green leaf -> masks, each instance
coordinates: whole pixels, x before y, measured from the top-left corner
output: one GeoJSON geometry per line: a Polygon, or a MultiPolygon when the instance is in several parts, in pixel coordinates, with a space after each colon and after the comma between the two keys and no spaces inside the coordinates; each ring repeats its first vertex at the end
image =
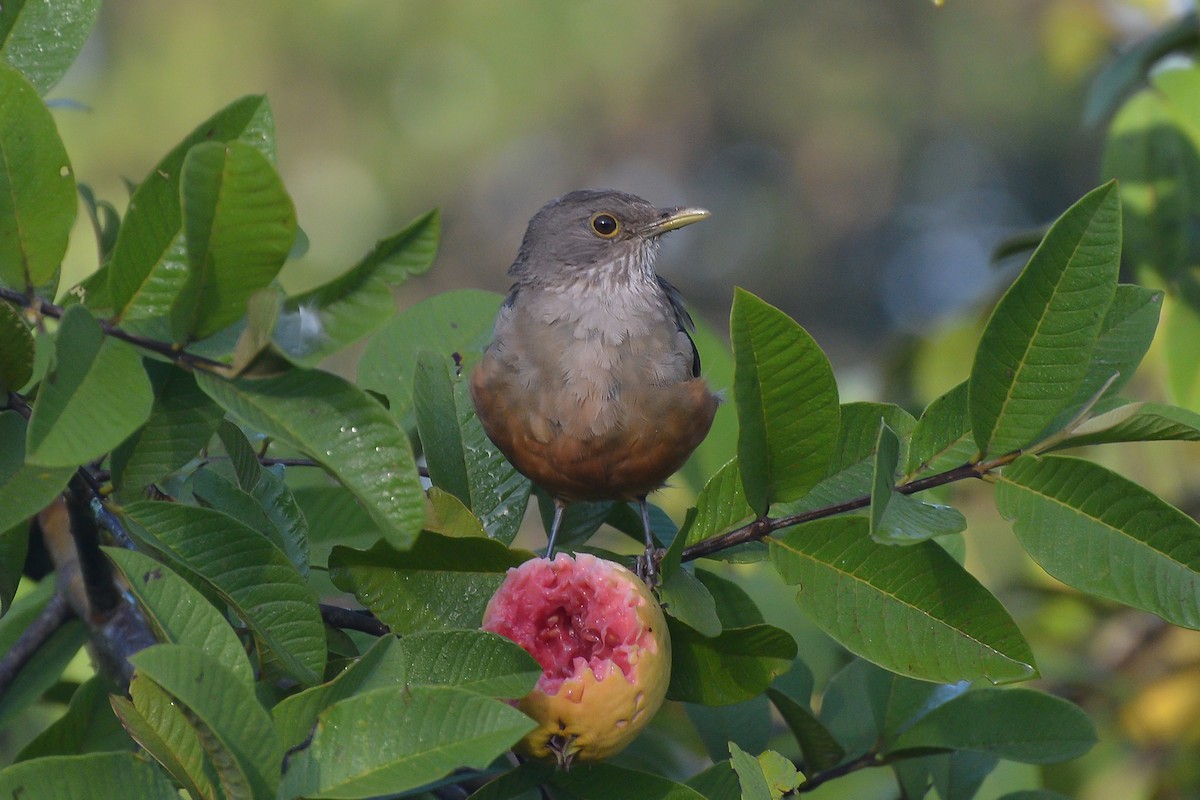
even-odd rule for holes
{"type": "Polygon", "coordinates": [[[212,656],[244,683],[250,686],[255,680],[253,668],[242,643],[222,613],[189,583],[165,565],[140,552],[119,548],[105,548],[105,553],[125,577],[129,589],[137,599],[139,608],[149,621],[160,641],[190,646],[212,656]]]}
{"type": "MultiPolygon", "coordinates": [[[[23,521],[0,530],[0,617],[7,613],[12,603],[21,580],[28,549],[30,533],[28,524],[23,521]]],[[[0,507],[3,507],[2,493],[0,493],[0,507]]],[[[0,437],[0,443],[4,438],[0,437]]]]}
{"type": "Polygon", "coordinates": [[[998,456],[1029,446],[1074,397],[1087,374],[1094,343],[1099,335],[1104,316],[1114,297],[1119,263],[1121,235],[1120,200],[1115,183],[1110,182],[1090,192],[1058,218],[1020,275],[998,303],[980,339],[969,383],[970,424],[980,451],[998,456]]]}
{"type": "Polygon", "coordinates": [[[66,713],[43,730],[21,750],[15,761],[24,761],[51,756],[75,755],[133,749],[134,744],[113,713],[108,697],[110,692],[116,692],[118,688],[102,675],[96,675],[81,684],[72,695],[66,713]]]}
{"type": "Polygon", "coordinates": [[[1027,551],[1049,574],[1080,590],[1154,613],[1177,625],[1200,629],[1200,524],[1144,488],[1089,461],[1059,456],[1021,458],[1002,470],[996,490],[997,507],[1006,518],[1013,520],[1015,533],[1027,551]]]}
{"type": "Polygon", "coordinates": [[[430,268],[436,255],[440,230],[440,215],[436,209],[419,217],[398,233],[379,242],[350,270],[329,282],[309,291],[288,299],[273,336],[274,341],[290,360],[304,366],[314,366],[325,357],[376,331],[397,313],[392,289],[402,284],[411,276],[422,274],[430,268]]]}
{"type": "Polygon", "coordinates": [[[764,515],[772,503],[794,501],[822,480],[836,448],[840,414],[836,384],[828,360],[810,335],[784,313],[739,288],[734,297],[730,327],[736,366],[734,390],[739,422],[738,456],[747,502],[757,515],[764,515]]]}
{"type": "Polygon", "coordinates": [[[699,735],[710,758],[716,761],[723,760],[728,755],[730,743],[735,743],[740,747],[751,752],[760,752],[767,748],[772,731],[771,706],[763,694],[743,702],[725,706],[707,706],[688,703],[684,705],[688,717],[699,735]]]}
{"type": "Polygon", "coordinates": [[[467,359],[468,354],[481,353],[490,341],[495,317],[503,298],[498,294],[476,290],[460,290],[438,294],[402,311],[373,336],[366,346],[358,366],[358,386],[386,395],[390,403],[390,413],[409,431],[415,427],[413,404],[413,381],[419,354],[426,349],[450,361],[455,352],[467,359]]]}
{"type": "Polygon", "coordinates": [[[692,776],[687,782],[687,786],[699,792],[708,800],[740,800],[741,796],[740,783],[736,772],[732,768],[728,758],[715,763],[703,771],[692,776]]]}
{"type": "Polygon", "coordinates": [[[402,685],[374,690],[336,703],[321,713],[309,741],[289,753],[279,797],[319,796],[329,798],[355,798],[398,793],[428,784],[459,768],[482,769],[534,727],[531,720],[506,703],[460,689],[445,687],[407,687],[402,685]]]}
{"type": "MultiPolygon", "coordinates": [[[[22,536],[27,536],[27,529],[23,523],[53,501],[61,492],[75,471],[74,466],[58,467],[44,467],[25,462],[25,444],[27,433],[27,422],[14,410],[0,411],[0,531],[6,531],[18,525],[22,526],[22,536]]],[[[16,564],[15,568],[18,576],[21,564],[16,564]]]]}
{"type": "Polygon", "coordinates": [[[720,468],[706,483],[696,499],[696,514],[686,521],[680,533],[687,545],[692,545],[752,520],[755,514],[746,501],[738,461],[733,459],[720,468]]]}
{"type": "Polygon", "coordinates": [[[414,378],[414,402],[419,433],[432,484],[449,492],[463,502],[479,519],[488,535],[507,544],[515,538],[524,516],[531,489],[530,481],[516,470],[487,436],[474,412],[468,381],[452,374],[452,362],[424,349],[420,354],[414,378]]]}
{"type": "Polygon", "coordinates": [[[1099,336],[1092,350],[1088,371],[1075,396],[1068,404],[1068,409],[1081,407],[1095,396],[1111,379],[1101,398],[1114,397],[1130,381],[1153,340],[1163,303],[1163,292],[1151,290],[1140,286],[1123,284],[1117,286],[1113,301],[1102,322],[1099,336]]]}
{"type": "Polygon", "coordinates": [[[105,336],[98,323],[83,306],[73,306],[65,312],[56,338],[54,363],[40,387],[27,433],[27,458],[30,463],[48,467],[75,467],[105,454],[140,427],[149,417],[153,401],[152,389],[138,353],[129,344],[105,336]]]}
{"type": "Polygon", "coordinates": [[[261,476],[251,493],[242,490],[210,469],[201,469],[193,475],[193,494],[201,504],[228,514],[261,534],[281,550],[298,573],[306,577],[309,571],[308,526],[303,514],[283,479],[283,467],[277,466],[261,472],[261,476]]]}
{"type": "Polygon", "coordinates": [[[667,695],[669,699],[708,705],[727,705],[747,700],[763,692],[774,677],[789,668],[797,653],[795,640],[784,630],[765,624],[734,628],[728,627],[717,637],[706,637],[668,617],[672,646],[671,684],[667,695]]]}
{"type": "Polygon", "coordinates": [[[824,519],[798,526],[769,540],[771,557],[785,582],[801,587],[797,599],[802,610],[823,630],[851,651],[898,674],[938,682],[985,678],[995,683],[1028,679],[1035,674],[1032,654],[1020,631],[996,598],[937,544],[927,541],[903,549],[878,544],[870,538],[868,520],[858,517],[824,519]]]}
{"type": "Polygon", "coordinates": [[[158,767],[131,753],[111,752],[71,756],[56,756],[32,760],[12,765],[0,771],[0,796],[18,798],[53,798],[57,800],[92,800],[103,797],[119,797],[131,800],[162,800],[176,797],[176,792],[170,781],[158,767]]]}
{"type": "Polygon", "coordinates": [[[731,765],[738,776],[741,789],[741,796],[743,800],[772,800],[772,793],[767,778],[759,761],[753,756],[744,751],[734,743],[730,741],[729,748],[731,765]]]}
{"type": "Polygon", "coordinates": [[[122,496],[139,497],[145,487],[182,467],[198,455],[211,438],[225,413],[200,390],[191,372],[175,366],[147,361],[146,368],[155,393],[150,415],[144,426],[121,444],[112,454],[112,470],[114,483],[122,496]]]}
{"type": "Polygon", "coordinates": [[[19,391],[29,380],[33,373],[34,351],[34,341],[28,327],[15,308],[7,302],[0,301],[0,396],[10,391],[19,391]]]}
{"type": "Polygon", "coordinates": [[[316,602],[282,551],[251,528],[218,511],[174,503],[140,502],[127,505],[121,511],[133,536],[181,568],[200,577],[220,595],[264,644],[282,659],[290,673],[304,683],[319,683],[325,664],[325,633],[316,602]]]}
{"type": "Polygon", "coordinates": [[[1010,760],[1036,764],[1060,763],[1083,755],[1097,742],[1096,729],[1089,717],[1078,707],[1062,699],[1028,689],[1004,689],[984,688],[962,694],[932,710],[894,740],[887,752],[895,753],[913,749],[940,748],[986,753],[1010,760]]]}
{"type": "Polygon", "coordinates": [[[82,48],[97,18],[100,6],[99,0],[57,0],[53,2],[27,0],[5,3],[0,8],[0,58],[17,69],[44,95],[66,72],[82,48]]]}
{"type": "Polygon", "coordinates": [[[222,420],[218,425],[217,434],[234,469],[239,487],[247,492],[255,489],[262,478],[263,471],[257,454],[242,430],[229,420],[222,420]]]}
{"type": "Polygon", "coordinates": [[[392,418],[377,402],[348,382],[327,372],[295,369],[273,378],[224,380],[209,374],[197,373],[199,385],[210,397],[250,426],[293,447],[321,464],[360,500],[393,546],[403,548],[410,546],[424,520],[424,499],[409,443],[392,418]]]}
{"type": "Polygon", "coordinates": [[[899,436],[899,459],[903,461],[906,440],[910,437],[917,422],[907,411],[892,404],[865,402],[853,402],[841,405],[837,449],[828,469],[826,477],[832,476],[851,468],[865,461],[874,462],[877,450],[881,423],[886,425],[899,436]]]}
{"type": "Polygon", "coordinates": [[[923,413],[912,433],[906,470],[908,480],[923,473],[934,474],[952,469],[975,459],[978,455],[978,449],[971,434],[968,399],[968,383],[964,381],[930,403],[923,413]]]}
{"type": "Polygon", "coordinates": [[[543,671],[538,662],[518,645],[502,636],[479,630],[418,631],[404,637],[399,654],[403,660],[405,683],[410,686],[425,685],[447,685],[502,699],[521,698],[531,690],[543,671]]]}
{"type": "Polygon", "coordinates": [[[1164,329],[1164,353],[1167,369],[1167,385],[1173,402],[1192,408],[1200,408],[1200,349],[1194,345],[1200,338],[1200,309],[1171,297],[1164,329]]]}
{"type": "Polygon", "coordinates": [[[894,479],[900,453],[900,442],[895,432],[884,423],[879,428],[869,519],[871,538],[883,544],[902,545],[911,544],[937,536],[960,532],[966,528],[966,521],[962,514],[950,506],[924,503],[895,490],[894,479]]]}
{"type": "Polygon", "coordinates": [[[1139,402],[1122,405],[1097,416],[1078,426],[1073,435],[1062,441],[1053,449],[1063,449],[1087,445],[1122,442],[1179,440],[1184,441],[1200,441],[1200,414],[1170,405],[1145,402],[1139,402]]]}
{"type": "Polygon", "coordinates": [[[182,212],[189,274],[171,309],[171,329],[177,343],[206,338],[243,317],[249,297],[274,279],[287,257],[295,238],[296,222],[294,206],[270,160],[252,145],[236,141],[226,143],[208,142],[195,145],[183,160],[181,180],[182,212]]]}
{"type": "Polygon", "coordinates": [[[806,770],[810,772],[825,770],[837,765],[845,757],[845,751],[829,731],[816,717],[811,711],[808,698],[796,698],[774,686],[767,689],[766,695],[774,705],[795,738],[800,748],[806,770]]]}
{"type": "Polygon", "coordinates": [[[714,599],[702,582],[686,569],[676,569],[666,577],[659,591],[660,601],[671,616],[706,637],[714,637],[721,633],[721,623],[717,613],[714,599]]]}
{"type": "Polygon", "coordinates": [[[199,738],[206,729],[202,724],[193,727],[194,718],[167,693],[147,678],[135,675],[129,686],[130,699],[120,695],[112,695],[109,699],[115,713],[130,736],[150,755],[194,798],[205,800],[223,800],[220,786],[223,776],[238,782],[237,789],[245,790],[245,778],[237,773],[236,764],[230,759],[225,760],[220,774],[205,750],[213,744],[199,738]]]}
{"type": "Polygon", "coordinates": [[[138,676],[150,680],[173,697],[194,716],[193,726],[203,726],[201,738],[218,769],[239,774],[254,797],[272,797],[278,782],[278,772],[282,751],[269,715],[258,701],[251,686],[241,681],[225,666],[201,651],[178,645],[163,644],[150,647],[130,657],[138,676]]]}
{"type": "Polygon", "coordinates": [[[130,331],[160,338],[169,337],[168,320],[172,305],[188,277],[188,269],[180,191],[180,179],[183,162],[190,149],[198,143],[239,141],[255,146],[269,159],[274,159],[274,122],[265,96],[246,96],[234,102],[198,126],[161,160],[138,186],[130,201],[108,269],[111,303],[122,326],[130,331]]]}
{"type": "Polygon", "coordinates": [[[562,770],[554,772],[549,782],[564,792],[566,796],[583,800],[612,800],[618,796],[622,800],[703,800],[703,796],[694,789],[661,776],[604,763],[575,765],[568,771],[562,770]]]}
{"type": "MultiPolygon", "coordinates": [[[[35,88],[15,69],[0,63],[0,131],[0,283],[23,292],[47,284],[58,272],[76,214],[75,182],[70,162],[51,115],[35,88]]],[[[0,17],[0,27],[7,21],[0,17]]]]}
{"type": "Polygon", "coordinates": [[[365,552],[336,546],[329,558],[330,578],[338,588],[354,594],[358,601],[399,635],[419,631],[479,627],[487,602],[499,587],[507,570],[522,563],[530,554],[513,551],[493,539],[449,538],[424,531],[408,551],[398,551],[381,542],[365,552]]]}

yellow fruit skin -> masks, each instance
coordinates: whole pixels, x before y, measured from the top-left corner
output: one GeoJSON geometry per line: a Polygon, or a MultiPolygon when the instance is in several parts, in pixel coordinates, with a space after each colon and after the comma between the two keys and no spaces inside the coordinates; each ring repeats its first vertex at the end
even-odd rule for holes
{"type": "MultiPolygon", "coordinates": [[[[612,571],[611,578],[633,590],[637,598],[636,612],[642,625],[651,635],[651,646],[641,647],[629,659],[633,674],[632,683],[615,665],[602,677],[596,676],[590,667],[584,666],[574,676],[564,680],[556,693],[548,693],[539,686],[516,704],[518,708],[540,724],[514,749],[533,758],[556,760],[565,766],[575,761],[595,761],[614,755],[628,745],[649,723],[662,704],[669,684],[671,664],[671,645],[665,618],[659,604],[649,589],[635,574],[615,563],[603,561],[612,571]]],[[[593,559],[589,554],[579,554],[578,559],[593,559]]],[[[490,605],[484,626],[492,610],[490,605]]]]}

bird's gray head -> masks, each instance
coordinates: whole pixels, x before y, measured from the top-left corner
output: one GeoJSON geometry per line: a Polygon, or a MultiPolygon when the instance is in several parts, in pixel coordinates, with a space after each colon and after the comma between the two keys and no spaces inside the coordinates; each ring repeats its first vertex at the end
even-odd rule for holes
{"type": "MultiPolygon", "coordinates": [[[[537,284],[585,278],[599,268],[651,276],[659,237],[664,233],[706,218],[710,212],[692,207],[657,208],[639,197],[614,190],[578,190],[553,200],[540,209],[530,221],[517,258],[508,273],[520,283],[537,284]]],[[[624,276],[610,275],[617,280],[624,276]]]]}

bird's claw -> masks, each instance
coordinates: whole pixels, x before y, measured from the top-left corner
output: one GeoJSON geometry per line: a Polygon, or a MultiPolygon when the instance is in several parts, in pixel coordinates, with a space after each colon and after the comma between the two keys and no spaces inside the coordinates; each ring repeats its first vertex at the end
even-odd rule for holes
{"type": "Polygon", "coordinates": [[[635,574],[653,590],[657,590],[661,583],[661,575],[659,568],[666,551],[648,546],[643,554],[637,557],[635,565],[635,574]]]}

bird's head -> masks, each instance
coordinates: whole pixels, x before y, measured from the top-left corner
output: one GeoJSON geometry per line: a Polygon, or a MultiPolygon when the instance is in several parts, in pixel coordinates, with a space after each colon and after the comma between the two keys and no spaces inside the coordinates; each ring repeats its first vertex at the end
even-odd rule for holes
{"type": "Polygon", "coordinates": [[[651,275],[658,241],[662,234],[709,217],[709,211],[693,207],[658,208],[637,196],[613,190],[578,190],[562,196],[543,206],[530,222],[516,260],[508,273],[521,282],[542,283],[576,279],[596,270],[611,268],[616,271],[651,275]]]}

